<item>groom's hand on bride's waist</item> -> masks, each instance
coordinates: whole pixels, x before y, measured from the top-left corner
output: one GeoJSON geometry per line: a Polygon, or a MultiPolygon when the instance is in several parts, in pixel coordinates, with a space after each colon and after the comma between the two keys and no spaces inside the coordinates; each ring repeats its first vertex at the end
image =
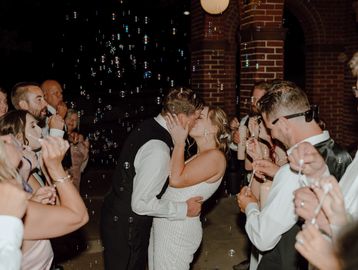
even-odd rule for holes
{"type": "Polygon", "coordinates": [[[202,205],[203,201],[203,197],[199,196],[195,197],[193,197],[187,200],[186,202],[188,207],[187,208],[187,216],[190,217],[195,217],[199,215],[200,215],[202,205]]]}

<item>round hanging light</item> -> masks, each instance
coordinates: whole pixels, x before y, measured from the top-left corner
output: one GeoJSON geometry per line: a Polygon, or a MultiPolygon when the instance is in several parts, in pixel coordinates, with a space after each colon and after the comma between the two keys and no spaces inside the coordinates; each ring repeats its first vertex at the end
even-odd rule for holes
{"type": "Polygon", "coordinates": [[[207,13],[215,15],[216,14],[220,14],[224,12],[227,8],[230,0],[200,0],[201,5],[202,7],[207,13]]]}

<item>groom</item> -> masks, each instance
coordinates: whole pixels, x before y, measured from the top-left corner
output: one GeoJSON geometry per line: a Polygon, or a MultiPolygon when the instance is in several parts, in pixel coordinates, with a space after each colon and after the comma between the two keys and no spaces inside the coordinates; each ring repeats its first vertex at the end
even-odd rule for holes
{"type": "Polygon", "coordinates": [[[169,166],[171,151],[173,147],[172,139],[168,132],[164,116],[169,113],[177,115],[183,126],[187,124],[192,125],[199,116],[203,106],[203,101],[192,90],[183,88],[175,88],[170,91],[164,100],[162,112],[157,117],[146,120],[130,133],[123,146],[120,155],[118,165],[114,173],[112,187],[103,204],[101,218],[101,233],[104,250],[104,261],[106,270],[130,270],[141,270],[146,268],[148,247],[153,216],[165,218],[172,220],[179,220],[199,215],[201,208],[201,197],[194,197],[185,202],[174,202],[160,199],[167,186],[167,180],[169,173],[169,166]]]}

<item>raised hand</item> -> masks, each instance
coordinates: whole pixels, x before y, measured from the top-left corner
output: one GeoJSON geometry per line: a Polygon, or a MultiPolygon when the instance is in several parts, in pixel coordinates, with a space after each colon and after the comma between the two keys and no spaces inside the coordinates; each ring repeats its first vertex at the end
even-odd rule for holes
{"type": "Polygon", "coordinates": [[[325,238],[324,237],[317,227],[311,224],[306,224],[301,232],[297,233],[295,247],[302,256],[306,258],[309,262],[319,269],[332,270],[336,270],[341,269],[337,258],[335,255],[334,249],[331,241],[325,238]]]}
{"type": "Polygon", "coordinates": [[[59,115],[52,115],[49,119],[49,125],[48,123],[50,129],[56,129],[63,130],[64,126],[64,119],[59,115]]]}
{"type": "Polygon", "coordinates": [[[169,132],[172,138],[174,145],[177,144],[184,144],[189,132],[189,123],[187,123],[185,127],[182,126],[177,116],[178,115],[168,113],[166,117],[165,117],[168,129],[169,132]]]}
{"type": "Polygon", "coordinates": [[[302,170],[302,173],[306,175],[308,178],[317,179],[323,176],[327,169],[326,165],[322,157],[314,147],[313,145],[307,142],[302,142],[294,149],[288,157],[289,162],[292,169],[298,172],[301,166],[302,170]]]}
{"type": "Polygon", "coordinates": [[[252,165],[253,165],[253,169],[255,170],[255,176],[256,176],[261,179],[264,179],[265,175],[266,176],[273,178],[279,169],[280,167],[271,161],[267,160],[259,159],[261,160],[255,160],[252,165]]]}
{"type": "Polygon", "coordinates": [[[250,133],[250,136],[253,137],[257,138],[259,137],[260,127],[258,123],[258,121],[257,117],[250,117],[249,120],[248,124],[248,128],[250,133]]]}
{"type": "Polygon", "coordinates": [[[55,179],[59,177],[59,175],[63,176],[63,168],[61,162],[65,154],[69,147],[68,141],[58,137],[53,137],[49,136],[41,141],[42,149],[42,158],[43,162],[46,167],[48,172],[52,179],[55,179]]]}
{"type": "Polygon", "coordinates": [[[256,197],[254,196],[249,187],[246,186],[241,189],[241,192],[236,195],[237,197],[237,202],[241,212],[245,213],[245,210],[248,204],[251,203],[258,203],[258,201],[256,197]]]}
{"type": "Polygon", "coordinates": [[[235,131],[238,130],[240,124],[237,118],[235,116],[230,122],[230,129],[231,131],[235,131]]]}
{"type": "Polygon", "coordinates": [[[305,220],[311,222],[314,217],[318,226],[326,232],[330,234],[331,232],[329,226],[329,222],[327,218],[321,210],[316,217],[315,210],[319,204],[319,200],[313,191],[308,187],[303,187],[298,189],[294,193],[294,200],[295,210],[296,214],[305,220]]]}
{"type": "Polygon", "coordinates": [[[31,197],[31,200],[42,204],[55,204],[56,200],[56,191],[54,187],[46,186],[42,187],[41,187],[34,192],[31,197]]]}
{"type": "Polygon", "coordinates": [[[255,161],[255,160],[262,159],[263,157],[263,156],[260,145],[257,139],[253,137],[250,137],[246,143],[246,151],[249,156],[255,161]]]}
{"type": "Polygon", "coordinates": [[[319,183],[321,187],[313,187],[313,190],[321,202],[324,196],[324,190],[321,188],[327,185],[331,185],[332,188],[329,191],[323,202],[322,208],[329,221],[329,223],[334,225],[341,226],[345,225],[348,221],[347,220],[347,214],[345,209],[344,198],[337,181],[333,176],[329,176],[321,179],[319,183]]]}

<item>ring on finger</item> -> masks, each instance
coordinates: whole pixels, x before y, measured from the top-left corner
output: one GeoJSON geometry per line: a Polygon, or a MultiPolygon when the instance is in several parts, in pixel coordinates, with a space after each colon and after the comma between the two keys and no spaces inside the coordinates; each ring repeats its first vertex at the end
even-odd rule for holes
{"type": "Polygon", "coordinates": [[[304,244],[304,241],[301,237],[297,237],[296,242],[302,245],[304,244]]]}

